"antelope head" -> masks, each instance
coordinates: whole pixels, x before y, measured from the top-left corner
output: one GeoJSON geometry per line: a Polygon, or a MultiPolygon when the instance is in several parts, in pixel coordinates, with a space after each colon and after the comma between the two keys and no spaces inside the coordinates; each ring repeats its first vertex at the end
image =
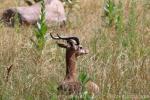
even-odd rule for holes
{"type": "Polygon", "coordinates": [[[68,43],[61,43],[57,42],[57,45],[60,47],[65,48],[67,52],[65,53],[69,52],[68,53],[76,55],[74,56],[77,57],[81,55],[88,54],[88,50],[82,47],[82,45],[80,45],[80,42],[78,37],[62,37],[57,34],[57,37],[55,37],[51,34],[49,35],[53,38],[51,39],[60,40],[64,40],[68,43]]]}

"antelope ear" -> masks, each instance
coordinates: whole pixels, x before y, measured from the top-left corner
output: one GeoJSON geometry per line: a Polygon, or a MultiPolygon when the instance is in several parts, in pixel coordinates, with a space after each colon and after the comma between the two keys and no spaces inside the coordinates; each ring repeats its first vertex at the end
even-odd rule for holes
{"type": "Polygon", "coordinates": [[[68,45],[66,44],[58,43],[57,41],[57,45],[60,47],[64,48],[68,48],[68,45]]]}

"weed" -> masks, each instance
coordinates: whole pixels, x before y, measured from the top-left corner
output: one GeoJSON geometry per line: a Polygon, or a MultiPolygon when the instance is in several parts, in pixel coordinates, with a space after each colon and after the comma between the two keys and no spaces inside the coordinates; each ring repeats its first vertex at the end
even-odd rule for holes
{"type": "Polygon", "coordinates": [[[113,25],[115,18],[114,20],[115,16],[115,12],[116,14],[115,9],[116,9],[115,6],[116,8],[114,1],[112,0],[108,0],[105,2],[104,11],[104,18],[105,16],[108,20],[108,25],[111,26],[112,26],[112,23],[113,25]]]}
{"type": "Polygon", "coordinates": [[[36,40],[37,38],[36,44],[36,48],[41,51],[42,51],[45,45],[45,35],[47,31],[47,28],[45,14],[45,1],[43,0],[41,2],[41,12],[39,21],[37,23],[37,28],[35,32],[36,40]]]}

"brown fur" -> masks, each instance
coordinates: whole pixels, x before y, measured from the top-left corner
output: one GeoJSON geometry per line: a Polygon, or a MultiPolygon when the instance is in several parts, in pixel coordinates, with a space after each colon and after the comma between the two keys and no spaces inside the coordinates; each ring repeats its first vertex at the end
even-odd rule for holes
{"type": "Polygon", "coordinates": [[[90,95],[95,96],[93,95],[98,95],[100,91],[99,88],[99,86],[95,83],[91,81],[88,81],[85,86],[85,87],[90,95]]]}
{"type": "Polygon", "coordinates": [[[76,79],[76,62],[77,56],[76,58],[75,53],[73,49],[71,48],[70,48],[66,50],[66,75],[64,80],[70,80],[75,81],[76,79]]]}
{"type": "Polygon", "coordinates": [[[82,91],[82,87],[80,82],[76,81],[63,81],[63,82],[59,84],[58,88],[57,88],[60,93],[64,94],[64,90],[66,94],[78,94],[82,91]]]}

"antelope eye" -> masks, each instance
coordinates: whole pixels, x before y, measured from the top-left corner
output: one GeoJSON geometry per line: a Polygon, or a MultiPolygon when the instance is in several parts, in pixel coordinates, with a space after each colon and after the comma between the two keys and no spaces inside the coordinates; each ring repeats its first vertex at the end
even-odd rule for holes
{"type": "Polygon", "coordinates": [[[78,47],[81,49],[82,49],[82,47],[78,47]]]}

